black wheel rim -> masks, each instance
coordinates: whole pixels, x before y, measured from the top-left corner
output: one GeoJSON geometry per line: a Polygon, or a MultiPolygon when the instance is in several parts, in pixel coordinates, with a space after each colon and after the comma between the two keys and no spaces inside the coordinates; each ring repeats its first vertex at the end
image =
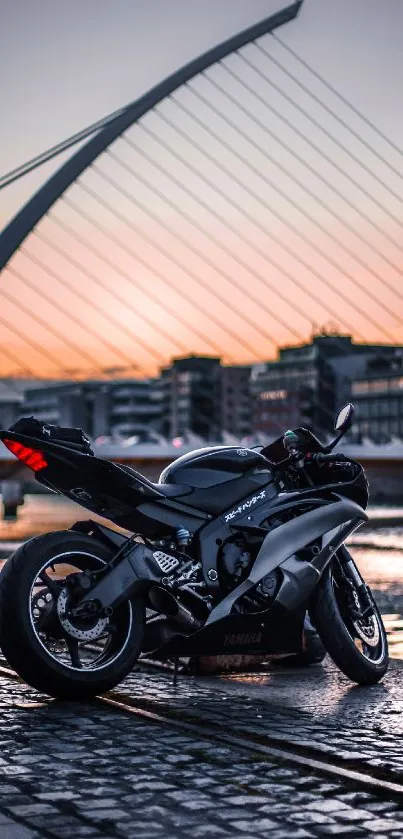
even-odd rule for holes
{"type": "Polygon", "coordinates": [[[384,660],[386,653],[386,648],[385,631],[383,625],[382,619],[375,604],[373,604],[373,612],[364,620],[354,620],[351,615],[347,598],[343,587],[332,572],[331,578],[334,595],[343,624],[353,644],[362,657],[373,664],[380,664],[384,660]]]}

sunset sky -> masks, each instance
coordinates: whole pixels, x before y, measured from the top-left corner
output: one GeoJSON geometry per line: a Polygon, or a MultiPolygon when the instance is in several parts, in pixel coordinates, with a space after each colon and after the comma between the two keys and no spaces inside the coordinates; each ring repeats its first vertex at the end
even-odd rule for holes
{"type": "MultiPolygon", "coordinates": [[[[179,91],[114,144],[55,205],[11,261],[0,280],[0,374],[75,375],[99,375],[102,368],[125,368],[128,374],[152,374],[171,357],[191,352],[222,355],[228,363],[273,358],[277,345],[308,339],[313,329],[331,325],[362,340],[403,343],[403,157],[330,92],[277,41],[267,36],[259,49],[252,45],[179,91]]],[[[128,103],[192,57],[287,4],[275,0],[120,0],[113,4],[104,0],[36,0],[2,0],[0,7],[1,134],[0,157],[2,174],[90,123],[128,103]]],[[[306,0],[299,17],[276,34],[368,118],[398,147],[402,146],[403,118],[401,105],[403,4],[398,0],[306,0]]],[[[0,192],[0,222],[3,226],[61,162],[63,157],[0,192]]]]}

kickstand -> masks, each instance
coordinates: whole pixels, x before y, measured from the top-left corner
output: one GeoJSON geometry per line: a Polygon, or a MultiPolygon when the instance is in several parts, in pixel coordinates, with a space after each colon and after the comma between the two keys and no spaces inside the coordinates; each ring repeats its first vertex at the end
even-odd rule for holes
{"type": "Polygon", "coordinates": [[[175,660],[174,672],[173,677],[173,684],[176,688],[177,683],[178,671],[178,657],[176,657],[175,660]]]}

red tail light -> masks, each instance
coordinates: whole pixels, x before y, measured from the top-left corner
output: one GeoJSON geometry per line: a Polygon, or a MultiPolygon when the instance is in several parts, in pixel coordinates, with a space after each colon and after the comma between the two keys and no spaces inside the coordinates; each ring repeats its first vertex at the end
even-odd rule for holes
{"type": "Polygon", "coordinates": [[[3,440],[4,445],[21,461],[24,463],[35,472],[47,467],[48,464],[44,457],[43,453],[41,451],[27,447],[22,444],[21,443],[7,438],[3,440]]]}

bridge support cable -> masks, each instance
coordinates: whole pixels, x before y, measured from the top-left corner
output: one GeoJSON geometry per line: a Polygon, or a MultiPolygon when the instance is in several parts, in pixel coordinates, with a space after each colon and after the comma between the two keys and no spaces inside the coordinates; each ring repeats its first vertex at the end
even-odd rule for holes
{"type": "MultiPolygon", "coordinates": [[[[13,304],[18,312],[24,312],[30,318],[34,320],[47,332],[54,336],[60,341],[65,344],[66,347],[92,365],[95,370],[98,365],[97,359],[87,352],[76,342],[59,330],[55,329],[53,325],[49,321],[42,318],[33,310],[24,305],[20,296],[11,295],[2,288],[1,296],[13,304]]],[[[35,286],[27,281],[18,271],[11,267],[9,272],[25,284],[35,291],[35,286]]],[[[52,299],[48,298],[52,306],[56,305],[52,299]]]]}
{"type": "MultiPolygon", "coordinates": [[[[247,193],[251,194],[264,209],[268,210],[305,243],[334,267],[355,286],[379,306],[383,312],[388,314],[394,319],[403,322],[392,309],[388,308],[384,302],[370,291],[366,286],[355,278],[345,267],[317,245],[314,240],[306,235],[264,199],[251,189],[251,185],[242,181],[238,173],[236,174],[192,138],[189,133],[184,131],[164,115],[158,112],[164,121],[176,130],[181,137],[187,141],[199,152],[216,165],[247,193]]],[[[148,127],[142,126],[145,131],[151,135],[190,170],[197,174],[235,209],[269,238],[271,234],[268,224],[261,221],[246,210],[244,206],[230,197],[215,183],[193,165],[164,141],[157,137],[148,127]]],[[[266,175],[261,175],[262,179],[269,183],[277,193],[319,228],[333,239],[333,237],[318,221],[295,202],[280,188],[275,185],[273,181],[268,182],[266,175]]],[[[396,340],[392,333],[380,326],[378,321],[367,314],[366,318],[371,324],[381,330],[387,339],[392,341],[396,340]]],[[[223,138],[219,138],[222,145],[229,151],[236,154],[233,149],[223,138]]],[[[238,236],[250,245],[251,243],[240,231],[236,230],[238,236]]],[[[344,301],[356,308],[351,299],[346,297],[344,301]]],[[[281,246],[286,249],[286,245],[281,241],[281,246]]],[[[352,256],[357,259],[357,255],[353,251],[352,256]]],[[[230,224],[227,220],[227,226],[232,229],[230,224]]],[[[217,215],[212,209],[212,214],[217,215]]],[[[257,252],[257,246],[253,245],[257,252]]],[[[336,295],[340,290],[336,289],[336,295]]],[[[123,139],[128,142],[127,138],[123,139]]]]}
{"type": "MultiPolygon", "coordinates": [[[[321,82],[323,86],[337,98],[368,127],[394,151],[403,158],[403,149],[391,140],[385,133],[381,131],[377,125],[370,120],[348,99],[344,96],[333,86],[292,48],[287,44],[276,34],[272,31],[271,38],[298,61],[300,65],[309,71],[311,75],[321,82]]],[[[393,174],[403,179],[403,173],[391,166],[390,161],[385,157],[381,155],[371,146],[371,150],[376,154],[383,163],[390,168],[393,174]]]]}
{"type": "MultiPolygon", "coordinates": [[[[133,170],[113,152],[109,150],[108,153],[116,162],[118,162],[139,180],[147,185],[148,185],[143,176],[137,171],[133,170]]],[[[157,162],[153,159],[136,145],[135,147],[127,137],[122,138],[122,140],[130,145],[143,157],[154,164],[158,168],[160,168],[157,162]]],[[[183,181],[180,182],[174,179],[171,172],[169,172],[169,178],[173,180],[183,188],[187,192],[189,192],[189,188],[185,186],[185,182],[183,181]]],[[[178,212],[182,215],[184,215],[183,211],[177,205],[173,205],[172,202],[167,200],[166,196],[163,196],[166,201],[178,212]]],[[[154,138],[158,140],[154,132],[151,131],[142,124],[142,128],[154,138]]],[[[172,148],[170,146],[170,151],[180,160],[188,165],[182,156],[178,155],[177,152],[173,152],[172,148]]],[[[348,354],[348,350],[340,340],[341,356],[343,353],[348,354]]],[[[394,336],[387,332],[386,331],[386,335],[389,339],[394,340],[394,336]]],[[[208,235],[213,239],[215,238],[211,234],[207,234],[207,232],[203,227],[203,234],[208,235]]],[[[194,224],[195,224],[193,219],[186,215],[187,220],[194,224]]],[[[290,305],[290,299],[282,297],[282,299],[290,305]]],[[[267,234],[270,238],[270,226],[267,230],[267,234]]],[[[159,195],[158,191],[154,185],[153,190],[159,195]]],[[[217,215],[214,210],[209,210],[214,214],[217,218],[217,215]]],[[[102,173],[95,167],[98,174],[102,175],[102,173]]],[[[222,246],[217,239],[216,242],[221,248],[222,246]]],[[[297,306],[296,308],[301,314],[301,309],[297,306]]],[[[307,312],[303,312],[304,316],[308,317],[307,312]]],[[[367,315],[363,310],[361,313],[365,316],[367,315]]],[[[185,243],[190,247],[193,247],[187,242],[185,243]]],[[[372,321],[373,325],[376,325],[376,321],[372,321]]],[[[346,302],[350,302],[348,298],[346,298],[346,302]]],[[[265,282],[264,278],[261,277],[262,281],[265,282]]],[[[273,313],[271,310],[271,314],[273,318],[273,313]]],[[[200,198],[196,199],[200,202],[200,198]]],[[[144,210],[144,206],[140,207],[144,210]]],[[[240,237],[245,241],[244,237],[240,237]]],[[[267,255],[263,254],[266,258],[267,258],[267,255]]],[[[245,266],[247,270],[248,270],[248,266],[245,266]]],[[[165,176],[167,173],[165,169],[165,176]]],[[[199,169],[199,175],[201,170],[199,169]]],[[[200,176],[204,178],[204,176],[200,175],[200,176]]],[[[206,209],[210,209],[207,206],[206,209]]],[[[279,293],[276,290],[275,293],[279,293]]],[[[326,390],[326,384],[325,387],[326,390]]]]}
{"type": "Polygon", "coordinates": [[[0,190],[1,190],[43,165],[50,161],[102,129],[114,121],[123,112],[124,108],[121,108],[62,141],[5,174],[0,177],[0,190]]]}
{"type": "MultiPolygon", "coordinates": [[[[180,181],[165,170],[165,174],[186,193],[199,202],[214,218],[223,223],[244,243],[277,271],[292,282],[300,291],[312,299],[312,295],[296,277],[271,257],[268,253],[246,236],[236,227],[216,211],[213,206],[209,206],[193,193],[184,180],[180,181]]],[[[256,278],[268,289],[307,321],[311,321],[310,310],[304,310],[293,298],[286,297],[278,286],[274,285],[263,272],[258,271],[232,251],[206,227],[197,222],[202,233],[250,274],[256,278]]],[[[269,224],[264,229],[265,236],[280,247],[326,286],[332,292],[365,318],[367,317],[365,310],[357,308],[355,304],[336,287],[328,282],[325,276],[317,271],[312,264],[308,263],[281,239],[274,235],[269,224]]],[[[156,194],[162,197],[161,193],[145,179],[143,175],[131,168],[114,153],[109,151],[111,157],[135,176],[137,180],[153,189],[156,194]]],[[[355,332],[357,336],[365,340],[362,334],[338,312],[332,309],[327,302],[323,304],[327,313],[334,317],[348,329],[355,332]]],[[[142,126],[144,130],[192,171],[196,171],[189,162],[161,140],[149,129],[142,126]]],[[[123,142],[130,144],[141,156],[159,170],[164,171],[158,162],[127,138],[122,138],[123,142]]],[[[179,206],[163,195],[165,201],[192,225],[196,226],[196,221],[179,206]]],[[[213,182],[198,170],[199,177],[217,191],[219,195],[224,195],[213,182]]],[[[234,207],[250,221],[240,204],[232,202],[234,207]]],[[[144,212],[148,211],[136,199],[136,203],[144,212]]],[[[274,216],[278,215],[272,205],[268,205],[274,216]]],[[[292,230],[291,226],[283,220],[287,227],[292,230]]],[[[300,333],[294,337],[302,338],[300,333]]],[[[232,147],[228,146],[228,150],[233,151],[232,147]]],[[[273,318],[273,307],[270,313],[273,318]]]]}
{"type": "MultiPolygon", "coordinates": [[[[347,171],[290,120],[261,95],[257,93],[256,88],[244,81],[241,77],[225,64],[223,69],[267,110],[289,128],[336,171],[337,175],[341,175],[360,192],[402,229],[403,223],[398,217],[393,215],[375,196],[347,171]]],[[[319,180],[352,209],[401,253],[403,253],[403,248],[400,241],[391,236],[388,232],[361,209],[339,189],[322,175],[319,170],[311,165],[278,134],[259,120],[259,124],[271,138],[307,169],[315,178],[319,180]]],[[[247,60],[243,54],[239,54],[237,58],[241,59],[285,99],[293,105],[301,114],[312,122],[316,128],[321,129],[321,124],[316,120],[290,96],[276,85],[251,62],[247,60]]],[[[312,197],[339,221],[346,226],[371,249],[375,250],[374,243],[361,235],[351,224],[347,225],[346,220],[336,214],[333,208],[327,204],[316,194],[312,192],[312,197]]],[[[250,112],[241,107],[239,100],[231,96],[215,81],[206,74],[206,78],[231,101],[251,117],[250,112]]],[[[401,269],[388,259],[383,252],[374,251],[395,270],[401,273],[401,269]]],[[[197,91],[193,85],[189,85],[195,96],[208,104],[208,100],[197,91]]],[[[329,132],[323,132],[330,137],[329,132]]],[[[333,142],[337,145],[336,138],[333,142]]]]}
{"type": "MultiPolygon", "coordinates": [[[[360,134],[353,129],[348,123],[335,113],[331,107],[318,96],[293,73],[280,62],[261,44],[256,44],[256,48],[262,51],[267,58],[280,69],[292,81],[317,104],[321,106],[323,110],[331,116],[338,122],[356,139],[369,151],[379,159],[379,155],[371,144],[360,134]]],[[[403,197],[398,193],[363,162],[362,158],[352,153],[347,147],[343,146],[343,150],[350,156],[354,163],[364,170],[367,174],[372,176],[389,194],[395,198],[398,203],[403,203],[403,197]]],[[[401,178],[403,174],[389,165],[385,158],[381,157],[382,163],[392,170],[393,174],[401,178]]]]}
{"type": "Polygon", "coordinates": [[[18,247],[55,201],[106,148],[144,115],[179,87],[202,71],[251,42],[296,18],[304,0],[295,0],[290,5],[213,48],[181,68],[123,110],[55,173],[14,218],[2,233],[0,241],[0,270],[4,267],[18,247]]]}
{"type": "MultiPolygon", "coordinates": [[[[88,322],[88,320],[74,313],[69,309],[57,303],[57,307],[59,311],[95,338],[98,343],[126,364],[133,364],[133,357],[123,351],[119,345],[106,338],[88,322]]],[[[20,251],[24,258],[31,262],[38,267],[54,281],[70,291],[78,298],[81,304],[86,298],[67,283],[63,279],[58,272],[48,266],[40,259],[24,248],[20,251]]],[[[89,301],[92,309],[99,312],[108,322],[108,326],[115,321],[115,324],[120,331],[126,331],[120,322],[116,322],[114,318],[109,315],[91,299],[89,301]]],[[[146,344],[145,348],[152,356],[155,353],[146,344]]],[[[27,285],[27,278],[22,276],[23,282],[27,285]]],[[[157,359],[161,361],[161,357],[158,353],[157,359]]],[[[132,333],[128,333],[131,339],[133,337],[132,333]]],[[[15,266],[11,266],[12,272],[15,266]]],[[[40,294],[43,296],[43,289],[40,294]]]]}
{"type": "MultiPolygon", "coordinates": [[[[31,260],[46,273],[48,274],[62,286],[70,291],[74,294],[79,297],[80,301],[85,301],[96,311],[108,320],[108,325],[114,324],[119,331],[124,334],[132,341],[140,346],[158,363],[165,363],[165,357],[162,353],[155,349],[152,344],[143,342],[136,334],[136,328],[129,329],[109,312],[101,307],[94,301],[93,296],[80,293],[57,272],[45,264],[44,261],[33,255],[23,246],[20,251],[26,257],[31,260]]],[[[109,343],[101,335],[86,324],[86,328],[108,348],[116,353],[119,349],[119,347],[109,343]]],[[[171,346],[176,351],[183,352],[187,351],[185,345],[176,342],[172,335],[165,333],[163,326],[160,333],[167,336],[170,342],[171,346]]],[[[110,296],[114,299],[114,290],[110,288],[106,290],[110,296]]],[[[130,362],[131,356],[122,355],[122,360],[130,362]]],[[[82,318],[73,317],[77,323],[83,325],[82,318]]],[[[45,242],[45,238],[41,234],[37,234],[39,239],[45,242]]],[[[137,318],[143,317],[137,313],[137,318]]],[[[98,277],[95,282],[99,284],[98,277]]],[[[24,282],[28,284],[25,277],[24,282]]],[[[61,311],[66,312],[62,308],[61,311]]]]}
{"type": "MultiPolygon", "coordinates": [[[[403,299],[399,254],[403,249],[389,222],[400,225],[400,214],[395,212],[396,193],[385,180],[379,202],[378,180],[370,168],[357,167],[343,136],[337,163],[328,150],[332,136],[307,107],[288,92],[295,88],[285,83],[282,62],[267,72],[273,28],[294,19],[301,7],[300,1],[191,62],[140,99],[64,142],[83,142],[86,130],[92,136],[46,183],[0,235],[0,265],[4,270],[4,315],[12,319],[19,286],[42,296],[45,310],[54,314],[48,334],[63,342],[63,324],[70,324],[63,344],[76,360],[85,324],[87,340],[83,340],[81,358],[91,370],[105,371],[106,360],[118,358],[137,375],[152,375],[175,354],[217,354],[227,363],[251,363],[271,358],[279,344],[307,341],[313,326],[330,318],[360,341],[379,340],[397,343],[403,322],[397,303],[403,299]],[[350,160],[358,171],[349,174],[350,160]],[[316,130],[311,140],[309,124],[316,130]]],[[[42,309],[32,317],[32,336],[38,326],[45,336],[46,322],[42,309]]],[[[59,354],[48,357],[62,372],[67,368],[59,354]]],[[[349,353],[345,342],[339,334],[340,354],[349,353]]],[[[25,299],[20,313],[27,319],[30,311],[25,299]]],[[[39,165],[39,157],[25,165],[39,165]]]]}
{"type": "MultiPolygon", "coordinates": [[[[231,301],[209,285],[188,266],[154,239],[142,232],[143,238],[153,246],[157,247],[162,254],[186,274],[191,279],[193,284],[200,285],[203,290],[220,302],[235,315],[258,332],[260,331],[258,322],[250,321],[241,310],[237,310],[231,305],[231,301]]],[[[227,334],[231,338],[243,347],[243,350],[255,355],[256,349],[253,345],[245,341],[242,337],[242,333],[236,333],[226,325],[225,321],[218,319],[208,311],[208,318],[227,334]]],[[[93,197],[118,218],[134,230],[136,229],[130,220],[125,216],[116,210],[89,187],[81,182],[80,186],[87,194],[93,197]]],[[[81,214],[79,207],[67,198],[65,200],[67,204],[81,214]]],[[[267,338],[267,332],[261,332],[261,337],[267,338]]]]}
{"type": "MultiPolygon", "coordinates": [[[[257,170],[225,140],[213,131],[209,125],[209,133],[244,163],[247,165],[279,195],[302,214],[304,218],[308,219],[335,243],[367,271],[372,274],[375,279],[393,293],[403,299],[403,294],[399,292],[385,280],[385,278],[376,271],[355,252],[319,222],[317,218],[310,213],[302,206],[294,200],[281,188],[263,172],[257,170]]],[[[250,137],[249,143],[262,153],[272,164],[283,172],[291,180],[319,203],[323,205],[323,202],[294,176],[280,163],[269,154],[263,147],[250,137]]],[[[216,163],[218,162],[188,134],[178,127],[175,123],[159,110],[158,115],[169,125],[174,128],[200,152],[211,159],[216,163]]],[[[265,125],[245,108],[236,100],[231,97],[234,105],[246,115],[260,128],[269,133],[265,125]]],[[[200,120],[180,103],[174,98],[175,103],[188,113],[196,123],[200,124],[200,120]]],[[[291,227],[285,216],[276,212],[271,206],[271,212],[277,216],[283,223],[291,227]]],[[[307,239],[305,239],[318,253],[329,260],[329,256],[307,239]]],[[[379,299],[373,297],[363,285],[359,287],[376,302],[380,303],[379,299]]],[[[357,280],[352,279],[342,267],[341,272],[350,279],[357,285],[357,280]]],[[[230,124],[235,127],[234,123],[221,114],[218,114],[230,124]]],[[[260,197],[259,200],[267,209],[267,202],[260,197]]],[[[218,113],[216,109],[204,99],[211,109],[218,113]]],[[[371,243],[364,239],[364,243],[372,247],[371,243]]],[[[233,175],[234,180],[239,180],[237,176],[233,175]]],[[[345,224],[341,218],[336,219],[345,224]]],[[[355,233],[354,229],[350,227],[350,231],[355,233]]],[[[221,167],[226,171],[224,166],[221,162],[221,167]]],[[[176,153],[170,148],[171,153],[176,153]]],[[[275,138],[280,142],[281,138],[275,138]]],[[[399,268],[399,274],[403,273],[399,268]]],[[[297,235],[302,236],[299,231],[297,235]]],[[[245,189],[245,184],[241,184],[245,189]]],[[[229,97],[229,93],[225,94],[229,97]]]]}
{"type": "MultiPolygon", "coordinates": [[[[213,270],[231,285],[239,291],[247,299],[245,302],[252,301],[271,318],[275,320],[294,335],[294,337],[301,338],[301,335],[287,322],[273,314],[273,310],[258,297],[244,284],[235,280],[228,271],[224,271],[206,255],[203,251],[198,249],[184,237],[175,231],[176,238],[186,247],[205,262],[207,266],[213,270]]],[[[215,297],[235,314],[243,318],[243,320],[259,333],[261,338],[269,340],[275,348],[277,340],[264,328],[259,325],[259,318],[254,321],[250,320],[241,309],[236,308],[232,305],[230,296],[226,297],[214,288],[210,288],[210,293],[215,297]]],[[[125,194],[125,190],[121,187],[107,175],[94,165],[94,169],[100,177],[106,180],[122,194],[125,194]]],[[[167,224],[163,225],[170,233],[174,230],[167,224]]],[[[149,214],[155,221],[156,217],[150,210],[149,214]]],[[[142,208],[144,212],[148,212],[144,206],[136,202],[142,208]]],[[[117,162],[119,158],[114,157],[114,158],[117,162]]],[[[163,253],[165,249],[160,248],[163,253]]],[[[168,258],[172,258],[170,253],[168,258]]],[[[178,265],[180,263],[175,259],[178,265]]],[[[166,252],[167,257],[169,252],[166,252]]]]}
{"type": "MultiPolygon", "coordinates": [[[[257,279],[262,284],[265,294],[269,290],[293,311],[298,313],[310,324],[309,312],[285,295],[279,286],[270,281],[266,274],[258,270],[223,243],[221,239],[212,233],[206,225],[202,225],[180,206],[169,199],[147,180],[143,175],[133,169],[113,152],[108,152],[111,158],[131,174],[141,183],[150,188],[191,225],[198,230],[251,276],[257,279]]],[[[221,222],[225,222],[227,226],[240,240],[253,249],[255,253],[262,257],[266,263],[275,268],[278,272],[292,281],[303,293],[308,294],[305,288],[285,269],[254,243],[253,247],[251,241],[199,197],[188,187],[185,181],[181,181],[172,174],[165,171],[171,181],[178,186],[188,195],[194,199],[214,217],[221,222]]],[[[272,318],[292,332],[297,339],[304,340],[303,335],[273,312],[273,307],[264,303],[264,299],[251,296],[247,285],[249,298],[255,299],[261,310],[266,312],[272,318]]],[[[164,171],[158,162],[139,148],[134,146],[128,138],[121,138],[137,150],[138,154],[162,172],[164,171]]],[[[208,266],[217,270],[217,266],[201,251],[196,249],[187,239],[183,243],[204,260],[208,266]]],[[[327,306],[327,312],[338,319],[350,330],[355,330],[353,326],[346,323],[339,313],[333,312],[327,306]]],[[[266,233],[267,237],[275,241],[268,226],[266,233]]],[[[224,277],[235,285],[233,278],[226,273],[224,277]]],[[[155,138],[155,134],[147,129],[144,130],[155,138]]],[[[205,183],[212,184],[203,175],[205,183]]],[[[282,245],[281,239],[276,242],[282,245]]],[[[178,160],[184,160],[177,155],[178,160]]],[[[147,212],[143,204],[142,209],[147,212]]]]}
{"type": "MultiPolygon", "coordinates": [[[[205,332],[201,332],[194,323],[194,319],[203,315],[218,327],[235,340],[239,340],[235,333],[226,331],[226,326],[213,316],[210,311],[195,301],[183,288],[179,289],[173,284],[168,272],[157,271],[154,266],[135,250],[98,223],[86,213],[76,204],[66,198],[67,205],[76,212],[79,218],[91,223],[94,228],[104,235],[106,240],[111,242],[126,253],[133,260],[144,267],[156,278],[161,281],[167,286],[170,295],[176,295],[189,303],[192,308],[191,319],[185,320],[165,299],[163,304],[164,310],[188,330],[191,330],[193,337],[198,337],[209,349],[218,354],[223,353],[223,346],[211,340],[210,336],[205,332]]],[[[111,268],[124,276],[122,269],[118,267],[116,262],[110,259],[103,254],[88,241],[64,221],[56,216],[52,210],[49,216],[53,222],[67,232],[72,239],[78,241],[83,247],[103,261],[111,268]]],[[[235,363],[235,359],[224,350],[224,357],[231,363],[235,363]]]]}
{"type": "MultiPolygon", "coordinates": [[[[200,332],[194,322],[191,323],[183,318],[166,300],[162,303],[160,298],[149,288],[145,289],[137,282],[132,273],[126,272],[113,261],[56,216],[50,211],[48,218],[63,229],[71,238],[86,248],[148,299],[157,304],[161,311],[161,315],[158,322],[154,322],[144,311],[141,305],[134,306],[129,299],[120,294],[119,289],[113,288],[113,296],[125,306],[138,318],[141,310],[141,318],[151,326],[158,335],[163,335],[169,341],[176,340],[177,350],[185,354],[190,348],[181,343],[166,331],[162,323],[162,317],[168,314],[191,333],[193,339],[195,335],[214,352],[218,353],[222,352],[222,346],[211,341],[206,332],[200,332]]],[[[102,288],[110,292],[110,288],[106,282],[102,281],[95,273],[73,258],[67,250],[61,247],[40,231],[36,231],[37,237],[47,245],[68,260],[70,264],[102,288]]],[[[152,265],[137,255],[132,258],[152,273],[154,272],[152,265]]],[[[170,293],[174,287],[166,280],[170,293]]],[[[117,244],[119,240],[110,237],[110,241],[117,244]]],[[[154,274],[164,281],[163,274],[154,274]]]]}
{"type": "MultiPolygon", "coordinates": [[[[0,268],[7,267],[3,300],[8,310],[15,304],[15,292],[24,289],[39,294],[47,312],[55,313],[47,331],[72,352],[79,349],[75,336],[64,339],[57,326],[58,322],[68,323],[67,317],[73,326],[68,335],[81,334],[85,326],[90,340],[86,345],[100,346],[125,363],[126,368],[147,372],[139,367],[136,349],[132,355],[124,348],[106,337],[103,318],[133,342],[136,330],[127,328],[122,321],[114,317],[111,293],[124,306],[124,296],[118,293],[114,295],[92,268],[74,251],[69,255],[57,238],[53,243],[48,235],[47,212],[53,204],[102,151],[170,92],[210,65],[252,40],[296,18],[303,0],[297,0],[286,8],[214,48],[182,68],[135,102],[78,133],[0,179],[0,188],[35,168],[91,135],[97,134],[57,171],[4,230],[0,238],[0,268]],[[89,298],[81,281],[83,277],[98,285],[99,293],[89,298]],[[76,303],[65,308],[66,293],[75,295],[76,303]],[[17,254],[17,249],[30,233],[30,239],[17,254]],[[43,251],[43,244],[49,248],[49,253],[43,251]],[[102,327],[95,328],[94,320],[102,327]],[[99,316],[94,319],[89,312],[99,316]]],[[[241,352],[255,358],[260,356],[256,348],[257,341],[249,342],[244,338],[245,312],[239,309],[239,326],[237,330],[230,329],[228,316],[215,316],[209,305],[203,306],[189,294],[185,296],[193,311],[192,318],[184,317],[179,307],[175,310],[137,283],[137,291],[143,293],[142,304],[144,315],[132,304],[126,307],[153,331],[148,341],[137,335],[136,346],[153,358],[156,363],[165,363],[172,352],[188,354],[194,351],[194,337],[198,339],[202,352],[205,346],[231,361],[236,361],[228,350],[223,353],[223,334],[229,336],[241,352]],[[187,329],[188,337],[184,343],[181,339],[181,331],[174,328],[175,323],[187,329]],[[167,343],[164,351],[159,350],[158,342],[162,335],[167,343]],[[171,309],[170,330],[164,324],[171,309]],[[158,319],[153,317],[159,306],[158,319]],[[151,305],[143,304],[149,298],[151,305]]],[[[46,320],[32,311],[30,320],[45,333],[46,320]]],[[[95,356],[84,348],[81,356],[93,370],[95,356]]],[[[251,318],[249,324],[257,336],[262,335],[258,321],[251,318]]],[[[133,248],[132,259],[145,266],[147,262],[133,248]]],[[[129,278],[129,273],[121,264],[117,276],[129,278]]],[[[54,368],[58,356],[48,352],[47,357],[54,368]]],[[[94,236],[88,244],[96,253],[98,241],[94,236]]],[[[211,287],[206,283],[200,283],[201,287],[211,297],[211,287]]],[[[31,312],[24,303],[20,310],[28,318],[31,312]]],[[[271,342],[270,352],[278,345],[276,335],[271,342]]],[[[185,266],[189,289],[194,284],[185,266]]],[[[176,291],[184,301],[183,288],[176,291]]],[[[116,263],[114,258],[109,261],[110,269],[116,263]]],[[[149,263],[155,276],[157,268],[149,263]]],[[[30,347],[40,347],[34,340],[30,347]]],[[[266,349],[261,358],[268,356],[266,349]]],[[[19,357],[11,354],[13,361],[19,357]]],[[[115,255],[116,248],[109,251],[115,255]]]]}

